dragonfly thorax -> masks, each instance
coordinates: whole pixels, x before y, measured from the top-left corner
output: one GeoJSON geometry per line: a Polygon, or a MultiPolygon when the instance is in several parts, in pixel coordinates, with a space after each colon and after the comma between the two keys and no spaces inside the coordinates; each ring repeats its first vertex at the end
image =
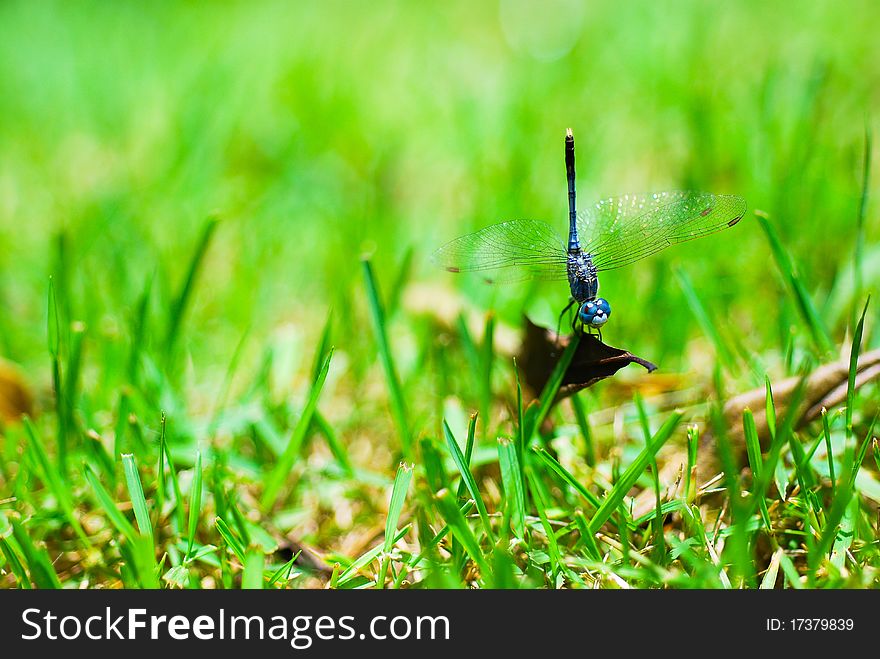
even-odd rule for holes
{"type": "Polygon", "coordinates": [[[595,299],[598,293],[599,285],[596,267],[592,264],[591,254],[579,250],[569,253],[567,259],[567,271],[571,294],[578,303],[582,303],[595,299]]]}

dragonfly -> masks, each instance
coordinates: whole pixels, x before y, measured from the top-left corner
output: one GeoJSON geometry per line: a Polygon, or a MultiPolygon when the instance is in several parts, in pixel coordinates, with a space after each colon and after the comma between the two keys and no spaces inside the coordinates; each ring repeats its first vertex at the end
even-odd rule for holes
{"type": "Polygon", "coordinates": [[[576,206],[574,135],[568,128],[565,138],[565,157],[568,191],[569,221],[567,244],[547,222],[530,219],[516,219],[495,224],[451,241],[433,252],[433,261],[447,271],[456,273],[475,272],[488,282],[506,283],[533,280],[569,280],[570,299],[559,320],[577,303],[577,312],[572,323],[573,329],[597,330],[601,340],[601,329],[612,315],[608,300],[599,296],[599,273],[630,265],[674,245],[709,235],[736,225],[746,213],[746,202],[741,196],[692,191],[668,191],[643,194],[628,194],[601,200],[579,213],[576,206]]]}

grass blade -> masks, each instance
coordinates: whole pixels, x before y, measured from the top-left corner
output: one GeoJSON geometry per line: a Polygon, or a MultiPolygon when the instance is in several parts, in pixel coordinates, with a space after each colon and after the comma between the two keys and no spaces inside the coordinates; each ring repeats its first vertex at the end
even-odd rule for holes
{"type": "Polygon", "coordinates": [[[49,286],[47,321],[47,340],[52,370],[52,381],[55,398],[55,407],[57,422],[57,431],[59,474],[63,480],[67,481],[67,469],[68,435],[65,390],[62,379],[60,354],[61,350],[59,313],[53,277],[49,277],[49,286]]]}
{"type": "Polygon", "coordinates": [[[566,483],[570,486],[596,510],[601,506],[601,501],[581,483],[552,456],[542,447],[533,447],[533,453],[566,483]]]}
{"type": "Polygon", "coordinates": [[[703,332],[711,341],[715,347],[719,359],[730,369],[736,369],[737,363],[733,356],[734,352],[726,343],[718,330],[719,324],[711,317],[697,294],[690,277],[681,268],[676,268],[674,273],[687,302],[699,325],[703,332]]]}
{"type": "Polygon", "coordinates": [[[465,457],[462,453],[445,419],[443,422],[443,430],[450,452],[471,497],[474,500],[486,534],[490,541],[494,544],[494,536],[491,529],[491,524],[485,504],[479,491],[475,480],[469,468],[465,457]]]}
{"type": "Polygon", "coordinates": [[[66,428],[76,433],[75,411],[77,406],[78,389],[82,364],[84,336],[86,329],[82,323],[74,323],[70,329],[70,347],[68,355],[64,380],[64,404],[65,424],[66,428]]]}
{"type": "Polygon", "coordinates": [[[130,351],[128,359],[128,371],[130,383],[136,384],[139,382],[140,366],[145,347],[145,337],[147,333],[148,314],[152,291],[153,275],[146,280],[142,293],[138,299],[131,323],[131,332],[130,351]]]}
{"type": "MultiPolygon", "coordinates": [[[[767,422],[771,448],[775,445],[777,416],[771,383],[769,377],[765,376],[765,417],[767,422]]],[[[784,471],[781,463],[775,461],[772,473],[772,477],[775,483],[780,500],[784,499],[786,494],[786,484],[784,471]]]]}
{"type": "Polygon", "coordinates": [[[321,414],[320,410],[316,409],[313,415],[313,421],[318,430],[323,436],[331,453],[342,471],[347,477],[354,477],[354,471],[346,448],[339,440],[333,428],[325,417],[321,414]]]}
{"type": "Polygon", "coordinates": [[[575,333],[556,365],[540,396],[540,402],[536,413],[532,416],[524,434],[524,445],[529,442],[540,427],[547,416],[553,404],[565,374],[573,358],[579,344],[582,335],[575,333]]]}
{"type": "Polygon", "coordinates": [[[394,541],[397,531],[397,526],[412,476],[413,469],[413,465],[405,463],[401,463],[398,469],[392,489],[391,498],[386,519],[384,551],[386,554],[391,552],[393,547],[394,541]]]}
{"type": "MultiPolygon", "coordinates": [[[[825,525],[821,532],[819,541],[813,545],[808,556],[808,561],[810,568],[809,576],[811,581],[814,580],[820,563],[828,554],[838,536],[842,521],[855,494],[849,482],[846,481],[838,484],[836,494],[830,506],[825,515],[825,525]]],[[[844,480],[843,475],[840,480],[844,480]]]]}
{"type": "Polygon", "coordinates": [[[77,536],[86,547],[92,546],[75,513],[69,490],[62,480],[64,480],[58,469],[49,459],[42,441],[38,434],[36,429],[31,420],[25,415],[22,419],[29,448],[36,456],[40,469],[42,477],[56,498],[68,522],[74,530],[77,536]]]}
{"type": "Polygon", "coordinates": [[[764,211],[756,211],[757,220],[764,231],[769,243],[778,268],[791,289],[798,304],[798,308],[817,348],[820,353],[825,354],[833,351],[833,345],[826,327],[800,277],[796,271],[794,264],[789,255],[784,248],[776,231],[769,221],[769,217],[764,211]]]}
{"type": "Polygon", "coordinates": [[[698,426],[694,424],[687,428],[687,463],[685,475],[684,499],[686,504],[690,504],[695,502],[697,486],[696,471],[699,443],[699,430],[698,426]]]}
{"type": "Polygon", "coordinates": [[[775,403],[773,398],[772,387],[769,377],[765,376],[765,409],[768,428],[772,439],[776,431],[776,414],[775,403]]]}
{"type": "Polygon", "coordinates": [[[367,299],[380,357],[384,370],[391,400],[392,413],[400,435],[402,450],[405,457],[411,457],[411,438],[405,403],[401,385],[397,375],[387,336],[385,316],[371,264],[368,259],[363,259],[362,264],[367,293],[367,299]]]}
{"type": "MultiPolygon", "coordinates": [[[[515,446],[519,463],[521,470],[524,466],[524,454],[526,438],[525,436],[524,413],[522,390],[519,374],[519,369],[515,357],[513,362],[516,381],[517,401],[517,430],[515,446]]],[[[520,478],[524,481],[524,476],[521,472],[520,478]]]]}
{"type": "Polygon", "coordinates": [[[792,589],[803,589],[803,585],[797,570],[792,561],[786,554],[781,553],[779,562],[787,582],[792,589]]]}
{"type": "Polygon", "coordinates": [[[14,538],[21,550],[31,578],[35,587],[41,589],[61,589],[61,584],[46,549],[35,545],[32,541],[28,532],[18,520],[12,519],[11,523],[14,538]]]}
{"type": "MultiPolygon", "coordinates": [[[[746,408],[743,412],[743,426],[748,459],[753,478],[753,482],[759,482],[762,476],[763,460],[756,426],[753,414],[750,409],[746,408]]],[[[760,497],[758,501],[763,522],[768,533],[772,533],[769,512],[765,497],[755,494],[760,497]]]]}
{"type": "Polygon", "coordinates": [[[774,589],[777,580],[781,558],[783,554],[783,549],[779,548],[774,553],[766,571],[762,578],[759,589],[774,589]]]}
{"type": "Polygon", "coordinates": [[[150,521],[150,517],[142,486],[134,456],[131,454],[125,454],[121,456],[127,485],[139,531],[143,536],[147,537],[152,545],[154,539],[152,526],[150,521]]]}
{"type": "MultiPolygon", "coordinates": [[[[291,559],[278,568],[270,577],[268,581],[268,586],[274,586],[281,578],[286,573],[285,579],[290,580],[290,574],[296,561],[302,553],[301,549],[293,555],[291,559]]],[[[333,574],[338,576],[338,562],[334,568],[334,572],[333,574]]]]}
{"type": "Polygon", "coordinates": [[[425,437],[420,440],[420,451],[428,485],[432,492],[438,492],[442,489],[450,487],[449,479],[448,479],[440,452],[435,442],[432,438],[425,437]]]}
{"type": "Polygon", "coordinates": [[[488,575],[490,572],[484,556],[477,540],[466,519],[462,513],[453,494],[447,490],[438,494],[435,500],[436,506],[448,525],[450,530],[455,538],[461,545],[474,562],[479,566],[482,573],[488,575]]]}
{"type": "Polygon", "coordinates": [[[880,411],[878,411],[873,418],[868,428],[865,438],[861,444],[853,463],[849,481],[850,487],[855,487],[856,480],[860,469],[866,456],[868,448],[872,443],[872,434],[875,427],[880,416],[880,411]]]}
{"type": "Polygon", "coordinates": [[[548,544],[548,553],[554,582],[559,572],[565,568],[560,554],[557,540],[540,496],[535,494],[537,486],[537,477],[531,468],[526,468],[526,476],[533,494],[532,499],[539,516],[548,544]]]}
{"type": "Polygon", "coordinates": [[[482,435],[484,439],[488,436],[491,404],[492,400],[492,370],[494,359],[494,340],[495,318],[494,314],[490,312],[487,316],[481,353],[481,391],[480,412],[483,422],[483,431],[482,435]]]}
{"type": "Polygon", "coordinates": [[[332,311],[328,312],[326,320],[319,339],[317,348],[315,352],[315,357],[312,366],[311,381],[314,383],[319,379],[327,356],[333,349],[330,342],[333,323],[333,316],[332,311]]]}
{"type": "Polygon", "coordinates": [[[394,539],[399,519],[408,489],[412,474],[413,466],[402,462],[398,469],[392,489],[392,493],[386,522],[383,555],[377,580],[377,587],[384,588],[388,568],[391,562],[391,554],[394,544],[394,539]]]}
{"type": "Polygon", "coordinates": [[[160,449],[158,481],[164,493],[165,482],[164,471],[165,460],[167,459],[168,469],[175,499],[174,508],[177,525],[177,532],[180,533],[185,527],[185,522],[183,506],[183,499],[176,470],[167,440],[167,418],[164,411],[161,416],[160,449]]]}
{"type": "Polygon", "coordinates": [[[606,495],[601,505],[590,521],[589,531],[592,535],[598,532],[605,523],[623,502],[624,498],[640,476],[655,457],[657,453],[671,436],[683,417],[683,412],[677,411],[657,430],[649,445],[644,448],[636,459],[619,478],[612,489],[606,495]]]}
{"type": "Polygon", "coordinates": [[[202,472],[202,455],[200,451],[196,453],[193,482],[191,486],[189,512],[187,530],[187,550],[186,554],[187,558],[191,557],[198,525],[199,518],[201,510],[202,486],[203,473],[202,472]]]}
{"type": "Polygon", "coordinates": [[[840,525],[835,535],[834,541],[831,549],[830,562],[840,570],[844,567],[847,554],[851,549],[854,538],[854,529],[859,510],[859,500],[857,496],[852,496],[841,520],[840,525]]]}
{"type": "Polygon", "coordinates": [[[861,348],[864,326],[865,317],[870,301],[870,295],[865,304],[862,314],[856,327],[851,346],[848,376],[848,381],[846,397],[846,429],[847,447],[849,447],[849,441],[852,436],[852,429],[854,405],[856,390],[855,383],[858,370],[858,359],[861,348]]]}
{"type": "Polygon", "coordinates": [[[596,457],[594,443],[591,429],[583,400],[577,392],[570,399],[575,416],[585,444],[585,453],[584,458],[588,466],[595,467],[596,461],[596,457]]]}
{"type": "MultiPolygon", "coordinates": [[[[831,434],[827,411],[823,406],[821,412],[823,427],[823,433],[826,449],[826,456],[829,474],[829,479],[831,483],[831,493],[833,498],[836,485],[836,481],[831,434]]],[[[878,463],[878,469],[880,469],[880,463],[878,463]]]]}
{"type": "Polygon", "coordinates": [[[108,518],[119,533],[129,541],[133,545],[138,537],[138,533],[122,512],[118,508],[113,498],[100,482],[90,466],[84,465],[84,475],[92,490],[98,503],[104,510],[108,518]]]}
{"type": "MultiPolygon", "coordinates": [[[[651,472],[655,496],[655,515],[652,521],[653,531],[653,540],[655,547],[655,553],[658,560],[663,559],[666,553],[665,541],[663,535],[663,522],[662,495],[659,478],[659,471],[656,460],[652,455],[649,465],[651,472]]],[[[651,434],[649,420],[642,396],[637,392],[635,396],[635,403],[647,448],[651,443],[651,434]]]]}
{"type": "Polygon", "coordinates": [[[21,589],[31,589],[31,581],[18,555],[23,554],[13,536],[14,530],[8,520],[4,511],[0,508],[0,550],[5,558],[9,569],[15,576],[21,589]]]}
{"type": "Polygon", "coordinates": [[[49,280],[47,323],[47,345],[50,357],[54,360],[59,358],[60,354],[60,325],[54,280],[50,275],[49,280]]]}
{"type": "Polygon", "coordinates": [[[259,589],[263,589],[264,581],[264,577],[263,573],[265,564],[265,555],[260,551],[254,548],[250,548],[246,553],[244,563],[241,588],[246,590],[259,589]]]}
{"type": "MultiPolygon", "coordinates": [[[[412,570],[417,566],[450,531],[449,525],[446,524],[431,538],[426,542],[422,544],[422,550],[419,555],[410,560],[408,567],[412,570]]],[[[469,499],[464,505],[460,507],[461,514],[464,516],[468,515],[474,506],[474,501],[469,499]]]]}
{"type": "MultiPolygon", "coordinates": [[[[384,549],[384,540],[382,544],[378,545],[363,554],[349,565],[339,576],[337,580],[337,586],[342,586],[355,577],[360,570],[378,558],[384,549]]],[[[410,531],[410,525],[407,525],[397,533],[392,544],[397,542],[405,536],[410,531]]]]}
{"type": "Polygon", "coordinates": [[[401,303],[402,294],[412,274],[412,267],[415,251],[412,245],[407,245],[405,252],[393,280],[387,302],[387,315],[392,318],[397,312],[400,307],[401,303]]]}
{"type": "Polygon", "coordinates": [[[517,538],[523,539],[525,534],[525,496],[521,465],[518,457],[515,443],[507,438],[502,437],[497,440],[498,447],[499,463],[504,491],[504,500],[507,504],[513,530],[517,538]]]}
{"type": "Polygon", "coordinates": [[[133,450],[126,440],[126,432],[129,427],[130,405],[130,391],[126,388],[122,388],[119,397],[119,401],[117,411],[117,417],[115,426],[114,439],[113,459],[116,460],[122,453],[133,450]]]}
{"type": "MultiPolygon", "coordinates": [[[[479,415],[475,413],[470,416],[467,431],[464,458],[464,462],[469,471],[471,462],[475,440],[475,435],[477,419],[479,415]]],[[[466,482],[462,479],[457,490],[457,495],[460,500],[464,499],[467,492],[466,482]]]]}
{"type": "Polygon", "coordinates": [[[194,290],[195,282],[214,233],[218,223],[218,219],[213,217],[208,219],[203,229],[198,242],[189,263],[187,273],[180,291],[171,304],[168,314],[167,330],[165,340],[166,359],[170,362],[175,344],[187,309],[194,290]]]}
{"type": "Polygon", "coordinates": [[[594,534],[589,530],[589,526],[582,512],[578,510],[575,514],[575,521],[581,538],[586,548],[588,555],[594,560],[601,561],[601,553],[597,544],[594,534]]]}
{"type": "Polygon", "coordinates": [[[267,479],[261,502],[263,510],[269,510],[276,504],[278,495],[285,480],[299,455],[301,447],[311,424],[318,401],[328,374],[334,351],[331,348],[326,357],[316,380],[312,385],[307,402],[283,453],[278,459],[267,479]]]}
{"type": "Polygon", "coordinates": [[[234,553],[241,563],[245,563],[245,549],[240,540],[235,535],[226,522],[218,516],[215,520],[215,527],[225,543],[234,553]]]}

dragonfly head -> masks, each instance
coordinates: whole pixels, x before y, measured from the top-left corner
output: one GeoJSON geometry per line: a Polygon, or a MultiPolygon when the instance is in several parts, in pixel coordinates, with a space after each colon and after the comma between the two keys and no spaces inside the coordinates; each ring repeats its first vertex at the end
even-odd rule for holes
{"type": "Polygon", "coordinates": [[[604,325],[607,321],[611,313],[610,304],[603,298],[597,298],[593,300],[584,302],[581,306],[578,312],[578,317],[584,324],[594,328],[598,328],[604,325]]]}

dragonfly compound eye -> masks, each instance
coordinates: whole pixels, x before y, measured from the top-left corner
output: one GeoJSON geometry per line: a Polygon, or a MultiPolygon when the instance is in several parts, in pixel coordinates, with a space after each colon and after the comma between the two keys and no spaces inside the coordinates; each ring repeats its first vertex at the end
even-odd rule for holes
{"type": "Polygon", "coordinates": [[[579,319],[586,325],[596,328],[600,327],[606,323],[611,313],[610,306],[606,300],[601,298],[592,301],[588,301],[582,304],[578,313],[579,319]]]}

